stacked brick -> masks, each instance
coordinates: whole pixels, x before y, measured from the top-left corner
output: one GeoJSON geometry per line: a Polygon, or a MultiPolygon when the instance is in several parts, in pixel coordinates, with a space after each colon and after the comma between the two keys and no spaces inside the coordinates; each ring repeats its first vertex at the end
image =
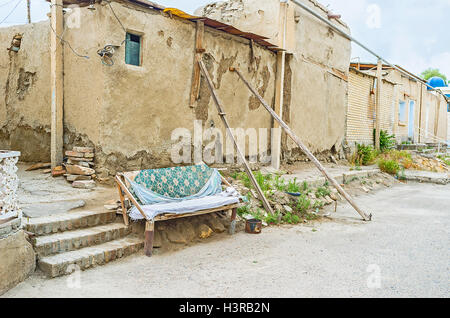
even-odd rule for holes
{"type": "Polygon", "coordinates": [[[89,147],[75,147],[70,151],[65,152],[66,159],[65,168],[66,172],[65,176],[68,182],[72,182],[72,186],[75,188],[90,189],[94,188],[96,185],[93,179],[95,177],[94,162],[95,153],[93,148],[89,147]]]}

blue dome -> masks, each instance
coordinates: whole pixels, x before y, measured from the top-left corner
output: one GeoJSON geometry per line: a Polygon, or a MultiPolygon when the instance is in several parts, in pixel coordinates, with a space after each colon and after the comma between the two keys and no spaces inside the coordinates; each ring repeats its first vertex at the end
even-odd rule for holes
{"type": "MultiPolygon", "coordinates": [[[[428,84],[433,87],[435,88],[444,87],[448,87],[444,80],[440,77],[435,76],[430,79],[429,78],[428,84]]],[[[428,88],[428,90],[431,90],[431,88],[428,88]]]]}

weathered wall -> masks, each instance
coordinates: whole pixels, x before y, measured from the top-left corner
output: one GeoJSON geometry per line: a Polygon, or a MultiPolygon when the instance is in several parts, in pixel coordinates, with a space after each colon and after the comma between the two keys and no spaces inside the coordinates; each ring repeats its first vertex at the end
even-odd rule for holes
{"type": "MultiPolygon", "coordinates": [[[[102,130],[99,144],[104,155],[99,160],[108,167],[110,173],[126,169],[138,169],[146,167],[160,167],[174,165],[170,160],[171,134],[175,128],[186,128],[193,132],[194,120],[202,120],[204,130],[212,125],[225,131],[204,80],[202,80],[199,100],[193,109],[189,105],[189,101],[194,62],[194,49],[196,28],[194,23],[174,17],[170,18],[157,12],[129,10],[119,4],[113,4],[117,14],[126,28],[143,35],[143,49],[142,66],[131,66],[124,63],[124,49],[118,49],[115,58],[117,62],[114,67],[104,68],[105,80],[105,92],[103,99],[102,120],[105,124],[102,130]]],[[[275,67],[275,54],[256,46],[254,52],[258,62],[252,65],[250,60],[251,52],[249,41],[211,29],[206,28],[204,44],[207,53],[204,57],[204,61],[211,74],[220,99],[223,103],[231,127],[254,128],[271,128],[271,117],[259,104],[255,105],[249,91],[242,83],[238,82],[235,74],[229,72],[229,67],[234,66],[242,70],[245,76],[257,87],[265,87],[264,95],[271,103],[274,95],[275,67]]],[[[101,11],[107,18],[108,32],[103,35],[106,43],[120,43],[124,36],[123,31],[106,6],[101,11]]]]}
{"type": "MultiPolygon", "coordinates": [[[[0,50],[0,61],[1,65],[0,80],[4,97],[0,101],[0,123],[1,127],[0,140],[1,148],[11,149],[21,151],[21,161],[50,161],[51,106],[50,67],[50,38],[51,32],[48,20],[43,22],[6,28],[0,28],[0,39],[1,47],[5,49],[0,50]],[[20,51],[15,53],[6,50],[13,37],[17,32],[23,35],[20,51]]],[[[66,147],[71,147],[75,143],[94,145],[99,142],[100,118],[103,90],[103,69],[96,51],[103,41],[98,38],[97,28],[101,23],[95,15],[82,14],[79,26],[70,26],[66,23],[64,38],[78,54],[90,56],[89,59],[78,57],[66,44],[64,51],[64,141],[66,147]]]]}
{"type": "Polygon", "coordinates": [[[449,146],[450,144],[450,110],[447,114],[447,142],[449,146]]]}
{"type": "Polygon", "coordinates": [[[36,260],[32,245],[27,240],[25,234],[21,229],[20,231],[11,232],[8,236],[4,237],[0,236],[0,295],[1,295],[19,283],[23,281],[35,270],[36,260]]]}
{"type": "MultiPolygon", "coordinates": [[[[339,150],[345,134],[345,119],[347,100],[347,80],[351,49],[350,41],[339,35],[322,22],[294,4],[290,1],[288,11],[286,49],[295,54],[288,58],[285,87],[289,98],[285,101],[283,113],[285,118],[293,129],[314,152],[324,152],[332,149],[339,150]]],[[[284,24],[282,10],[279,0],[264,1],[248,0],[232,0],[225,2],[220,2],[208,5],[196,11],[197,14],[206,16],[232,24],[237,28],[266,36],[275,44],[281,46],[283,42],[281,29],[284,24]]],[[[285,142],[283,147],[285,159],[295,157],[300,153],[298,148],[289,140],[284,138],[285,142]]],[[[315,1],[305,0],[303,2],[323,16],[327,17],[327,11],[315,1]]],[[[340,21],[333,21],[343,30],[350,32],[346,25],[340,21]]]]}
{"type": "Polygon", "coordinates": [[[398,92],[395,98],[395,110],[394,131],[399,142],[404,141],[408,139],[408,124],[411,119],[409,115],[409,101],[415,101],[414,128],[414,138],[416,142],[424,143],[429,142],[431,143],[436,142],[435,136],[442,140],[446,140],[447,132],[446,100],[441,95],[428,91],[426,87],[417,80],[413,80],[396,70],[390,70],[386,78],[398,84],[398,92]],[[407,121],[404,123],[399,122],[399,104],[401,100],[407,103],[407,121]]]}
{"type": "MultiPolygon", "coordinates": [[[[171,166],[170,156],[172,131],[177,128],[186,128],[193,131],[194,120],[202,120],[204,129],[214,126],[225,131],[204,79],[201,83],[200,98],[194,108],[188,106],[194,65],[195,23],[155,11],[113,1],[112,6],[127,31],[143,34],[143,64],[138,67],[125,64],[125,46],[121,44],[125,37],[125,33],[107,4],[97,5],[94,13],[82,8],[79,26],[66,27],[64,38],[78,55],[89,55],[89,59],[78,57],[66,43],[64,53],[64,145],[67,150],[76,145],[95,146],[98,174],[103,177],[125,170],[171,166]],[[103,65],[96,51],[108,44],[117,45],[113,66],[103,65]]],[[[49,21],[13,28],[0,29],[0,42],[2,47],[8,47],[14,34],[20,31],[24,35],[20,52],[14,55],[12,69],[5,49],[2,53],[0,78],[7,96],[0,103],[0,122],[4,128],[0,140],[1,146],[22,151],[24,161],[48,161],[50,142],[50,63],[49,48],[50,34],[49,21]],[[21,69],[32,74],[33,79],[29,87],[17,90],[21,69]],[[25,132],[41,137],[30,138],[25,132]],[[30,130],[19,131],[19,126],[30,130]]],[[[275,90],[276,55],[272,52],[255,45],[253,49],[254,62],[251,61],[252,52],[249,40],[206,28],[204,43],[206,50],[204,61],[210,71],[231,126],[237,128],[271,128],[272,122],[270,115],[258,104],[245,86],[228,70],[230,66],[238,67],[251,82],[255,86],[262,90],[265,98],[272,104],[275,90]]]]}
{"type": "Polygon", "coordinates": [[[0,88],[1,92],[0,105],[0,148],[17,150],[22,152],[21,160],[30,161],[48,161],[50,154],[50,91],[49,87],[50,79],[49,30],[47,22],[6,28],[0,28],[0,88]],[[16,53],[8,51],[12,39],[17,33],[21,33],[23,37],[20,51],[16,53]]]}
{"type": "Polygon", "coordinates": [[[69,23],[70,15],[65,15],[66,27],[64,38],[71,46],[75,52],[70,49],[68,43],[64,47],[64,147],[71,150],[76,145],[95,147],[99,151],[98,147],[101,141],[101,132],[104,127],[112,123],[104,122],[102,115],[104,111],[104,95],[108,94],[104,86],[106,66],[102,64],[97,51],[107,44],[117,44],[108,42],[103,35],[109,31],[105,26],[107,18],[99,5],[97,10],[92,12],[81,8],[80,20],[69,23]],[[89,58],[79,57],[88,56],[89,58]]]}
{"type": "MultiPolygon", "coordinates": [[[[375,102],[376,95],[375,90],[376,77],[371,75],[360,72],[351,68],[349,76],[348,107],[347,113],[346,136],[346,141],[350,147],[354,147],[356,143],[370,145],[374,145],[373,132],[376,122],[375,102]]],[[[380,117],[381,129],[386,131],[390,134],[393,134],[395,104],[395,93],[396,89],[393,83],[383,80],[381,99],[381,106],[380,117]]]]}

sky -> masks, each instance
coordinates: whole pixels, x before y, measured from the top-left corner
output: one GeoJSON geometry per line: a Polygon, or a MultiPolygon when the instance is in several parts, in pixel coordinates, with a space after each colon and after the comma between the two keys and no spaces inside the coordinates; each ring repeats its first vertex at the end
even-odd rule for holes
{"type": "MultiPolygon", "coordinates": [[[[450,79],[450,35],[447,17],[450,16],[450,0],[319,0],[319,2],[331,9],[334,13],[341,14],[344,21],[349,25],[352,35],[365,45],[392,63],[398,64],[413,73],[418,74],[429,67],[437,68],[450,79]]],[[[0,0],[0,27],[17,24],[26,23],[26,0],[0,0]]],[[[214,1],[208,0],[152,0],[166,7],[175,7],[190,13],[201,6],[214,1]]],[[[33,22],[47,19],[46,13],[49,12],[49,4],[44,0],[31,0],[31,17],[33,22]]],[[[355,62],[359,59],[364,62],[376,62],[375,58],[354,44],[351,52],[355,62]]]]}

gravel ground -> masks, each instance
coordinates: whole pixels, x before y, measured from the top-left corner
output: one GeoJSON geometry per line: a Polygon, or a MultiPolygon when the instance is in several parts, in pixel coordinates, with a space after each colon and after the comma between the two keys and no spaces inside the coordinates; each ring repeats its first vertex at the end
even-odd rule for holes
{"type": "Polygon", "coordinates": [[[372,194],[355,198],[358,203],[374,214],[374,220],[369,223],[360,221],[357,214],[347,205],[341,205],[332,220],[316,224],[267,228],[258,236],[241,233],[231,237],[225,236],[174,253],[148,258],[140,254],[100,267],[66,277],[49,280],[36,274],[7,293],[3,297],[446,297],[450,296],[449,273],[450,185],[409,184],[401,185],[372,194]]]}

